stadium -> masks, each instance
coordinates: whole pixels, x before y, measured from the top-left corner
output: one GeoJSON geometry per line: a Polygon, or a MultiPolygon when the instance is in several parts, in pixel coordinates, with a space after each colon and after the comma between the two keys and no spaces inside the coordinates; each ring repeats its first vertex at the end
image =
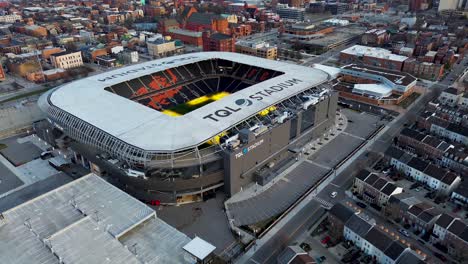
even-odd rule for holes
{"type": "Polygon", "coordinates": [[[157,200],[167,204],[200,200],[222,187],[228,196],[238,192],[241,187],[254,181],[267,182],[268,173],[261,173],[267,169],[271,169],[295,156],[302,145],[334,125],[337,102],[337,94],[329,89],[329,75],[317,69],[233,53],[217,52],[204,52],[187,54],[147,62],[103,73],[60,86],[47,92],[39,100],[39,106],[47,115],[47,121],[34,125],[38,135],[58,147],[72,152],[72,162],[83,164],[97,174],[110,176],[114,183],[141,200],[157,200]]]}

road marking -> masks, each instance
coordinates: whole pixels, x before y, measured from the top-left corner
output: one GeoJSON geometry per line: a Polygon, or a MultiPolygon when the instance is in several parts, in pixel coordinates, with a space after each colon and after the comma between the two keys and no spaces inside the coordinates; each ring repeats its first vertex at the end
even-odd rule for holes
{"type": "Polygon", "coordinates": [[[362,140],[367,140],[365,138],[354,135],[344,131],[342,132],[340,133],[342,133],[355,138],[362,140]]]}
{"type": "Polygon", "coordinates": [[[342,187],[333,183],[331,183],[329,184],[338,188],[340,188],[342,187]]]}
{"type": "Polygon", "coordinates": [[[329,170],[333,169],[330,167],[326,167],[328,166],[322,165],[320,164],[315,162],[308,159],[303,160],[305,161],[312,164],[328,170],[329,170]]]}

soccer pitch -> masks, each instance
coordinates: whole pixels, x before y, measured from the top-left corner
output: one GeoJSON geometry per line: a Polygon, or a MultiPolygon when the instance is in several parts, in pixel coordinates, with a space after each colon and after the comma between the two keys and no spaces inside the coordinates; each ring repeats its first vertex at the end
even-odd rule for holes
{"type": "Polygon", "coordinates": [[[212,102],[219,100],[224,97],[229,95],[231,93],[225,92],[218,92],[206,95],[205,95],[176,106],[170,109],[168,109],[161,112],[163,113],[170,116],[181,116],[186,114],[199,108],[209,104],[212,102]]]}

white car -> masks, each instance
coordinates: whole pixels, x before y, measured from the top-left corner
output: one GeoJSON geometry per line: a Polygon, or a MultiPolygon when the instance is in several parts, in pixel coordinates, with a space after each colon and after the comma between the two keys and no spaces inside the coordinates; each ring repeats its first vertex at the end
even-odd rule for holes
{"type": "Polygon", "coordinates": [[[403,229],[399,229],[399,232],[405,236],[408,237],[410,237],[409,233],[405,230],[403,229]]]}
{"type": "Polygon", "coordinates": [[[335,191],[331,193],[330,192],[330,197],[333,198],[335,198],[336,197],[338,193],[335,191]]]}

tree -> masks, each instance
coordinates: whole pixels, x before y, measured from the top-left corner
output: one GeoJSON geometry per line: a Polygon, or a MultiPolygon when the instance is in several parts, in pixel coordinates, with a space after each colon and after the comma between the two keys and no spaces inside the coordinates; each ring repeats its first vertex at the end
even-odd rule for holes
{"type": "Polygon", "coordinates": [[[449,71],[451,68],[451,64],[448,62],[447,61],[444,65],[444,70],[449,71]]]}

